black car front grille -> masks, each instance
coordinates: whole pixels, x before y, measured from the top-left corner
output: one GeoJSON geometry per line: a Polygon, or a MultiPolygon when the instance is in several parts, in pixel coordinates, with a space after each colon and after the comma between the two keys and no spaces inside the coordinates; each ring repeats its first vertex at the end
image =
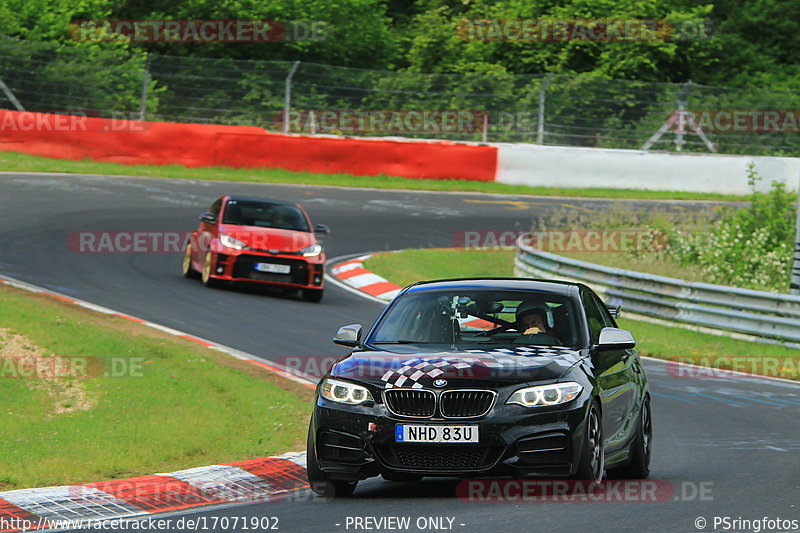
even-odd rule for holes
{"type": "Polygon", "coordinates": [[[249,255],[245,254],[237,257],[233,269],[233,278],[249,279],[261,281],[269,281],[307,285],[309,278],[309,264],[302,260],[263,256],[249,255]],[[285,265],[291,266],[289,274],[283,274],[263,272],[255,270],[256,263],[267,263],[285,265]]]}
{"type": "Polygon", "coordinates": [[[484,390],[452,390],[442,392],[440,399],[440,409],[442,416],[450,418],[462,418],[482,416],[490,410],[494,401],[495,395],[492,391],[484,390]]]}
{"type": "Polygon", "coordinates": [[[385,463],[391,467],[428,471],[474,471],[491,467],[497,459],[498,452],[497,448],[487,446],[469,445],[463,446],[451,445],[447,446],[422,444],[395,444],[391,445],[376,446],[376,450],[385,463]]]}
{"type": "Polygon", "coordinates": [[[356,462],[361,460],[364,455],[364,451],[362,441],[356,436],[333,430],[327,430],[320,433],[318,441],[317,453],[321,460],[326,460],[348,462],[356,462]]]}
{"type": "Polygon", "coordinates": [[[384,399],[389,410],[396,415],[414,417],[430,417],[434,415],[436,404],[436,397],[432,391],[422,390],[400,389],[392,389],[384,391],[384,399]]]}

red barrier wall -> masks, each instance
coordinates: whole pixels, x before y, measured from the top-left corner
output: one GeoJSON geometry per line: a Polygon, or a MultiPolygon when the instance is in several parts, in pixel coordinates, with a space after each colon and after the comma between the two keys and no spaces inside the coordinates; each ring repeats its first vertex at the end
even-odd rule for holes
{"type": "Polygon", "coordinates": [[[277,168],[324,173],[343,173],[368,176],[381,174],[414,178],[494,181],[497,162],[497,148],[490,146],[458,144],[449,142],[411,142],[382,140],[326,138],[275,134],[256,127],[128,121],[0,110],[0,150],[65,159],[88,159],[105,162],[155,165],[178,164],[189,167],[212,166],[277,168]]]}

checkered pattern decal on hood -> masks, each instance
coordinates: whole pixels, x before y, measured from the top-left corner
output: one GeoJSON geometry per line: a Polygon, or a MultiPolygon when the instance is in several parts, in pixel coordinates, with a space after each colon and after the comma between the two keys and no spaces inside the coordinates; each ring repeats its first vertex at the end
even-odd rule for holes
{"type": "Polygon", "coordinates": [[[491,350],[466,350],[457,354],[445,352],[418,356],[401,361],[399,368],[387,370],[381,378],[386,389],[397,387],[413,388],[418,389],[424,387],[422,382],[432,380],[446,373],[472,368],[476,366],[513,371],[517,369],[533,368],[555,363],[566,369],[578,362],[581,358],[578,352],[566,348],[550,347],[525,347],[502,348],[491,350]]]}

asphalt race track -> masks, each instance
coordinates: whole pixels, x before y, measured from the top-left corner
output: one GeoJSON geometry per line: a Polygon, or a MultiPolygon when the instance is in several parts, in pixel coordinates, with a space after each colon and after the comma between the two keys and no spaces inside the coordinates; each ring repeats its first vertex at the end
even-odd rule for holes
{"type": "MultiPolygon", "coordinates": [[[[400,248],[451,246],[455,232],[466,230],[525,230],[534,216],[556,210],[601,210],[612,202],[601,200],[511,197],[492,195],[452,194],[71,175],[25,175],[0,173],[0,273],[237,348],[271,361],[290,356],[345,354],[329,340],[339,325],[357,322],[370,325],[381,306],[329,284],[322,304],[312,304],[269,291],[208,289],[179,275],[180,254],[78,253],[67,246],[70,234],[89,231],[189,231],[214,198],[225,193],[249,194],[298,201],[309,211],[313,222],[327,224],[333,229],[325,241],[328,257],[400,248]]],[[[200,509],[168,516],[204,518],[211,531],[214,517],[276,516],[281,531],[362,531],[375,529],[353,528],[352,517],[411,517],[410,531],[416,531],[419,517],[448,517],[455,531],[530,531],[589,530],[594,532],[643,531],[699,531],[694,522],[700,517],[707,519],[706,531],[713,531],[713,517],[800,519],[800,386],[784,382],[738,377],[700,379],[673,375],[662,362],[646,362],[654,397],[655,447],[651,479],[671,489],[670,497],[656,502],[489,503],[460,501],[454,494],[459,480],[427,480],[418,485],[371,480],[361,483],[353,498],[328,502],[303,492],[286,501],[200,509]]],[[[670,204],[673,209],[696,209],[700,204],[670,204]]],[[[636,201],[636,206],[646,208],[656,202],[636,201]]]]}

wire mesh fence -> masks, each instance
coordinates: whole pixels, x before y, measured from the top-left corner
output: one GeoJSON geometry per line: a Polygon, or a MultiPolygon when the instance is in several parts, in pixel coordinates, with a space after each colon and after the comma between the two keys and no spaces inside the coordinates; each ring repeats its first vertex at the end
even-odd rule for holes
{"type": "Polygon", "coordinates": [[[800,155],[800,94],[763,89],[743,89],[686,84],[616,80],[586,75],[518,74],[495,72],[488,74],[422,73],[358,69],[302,62],[245,60],[147,55],[124,50],[57,46],[52,44],[0,39],[0,108],[109,117],[125,116],[147,120],[259,126],[271,131],[293,133],[428,138],[483,142],[522,142],[553,145],[770,155],[800,155]]]}

